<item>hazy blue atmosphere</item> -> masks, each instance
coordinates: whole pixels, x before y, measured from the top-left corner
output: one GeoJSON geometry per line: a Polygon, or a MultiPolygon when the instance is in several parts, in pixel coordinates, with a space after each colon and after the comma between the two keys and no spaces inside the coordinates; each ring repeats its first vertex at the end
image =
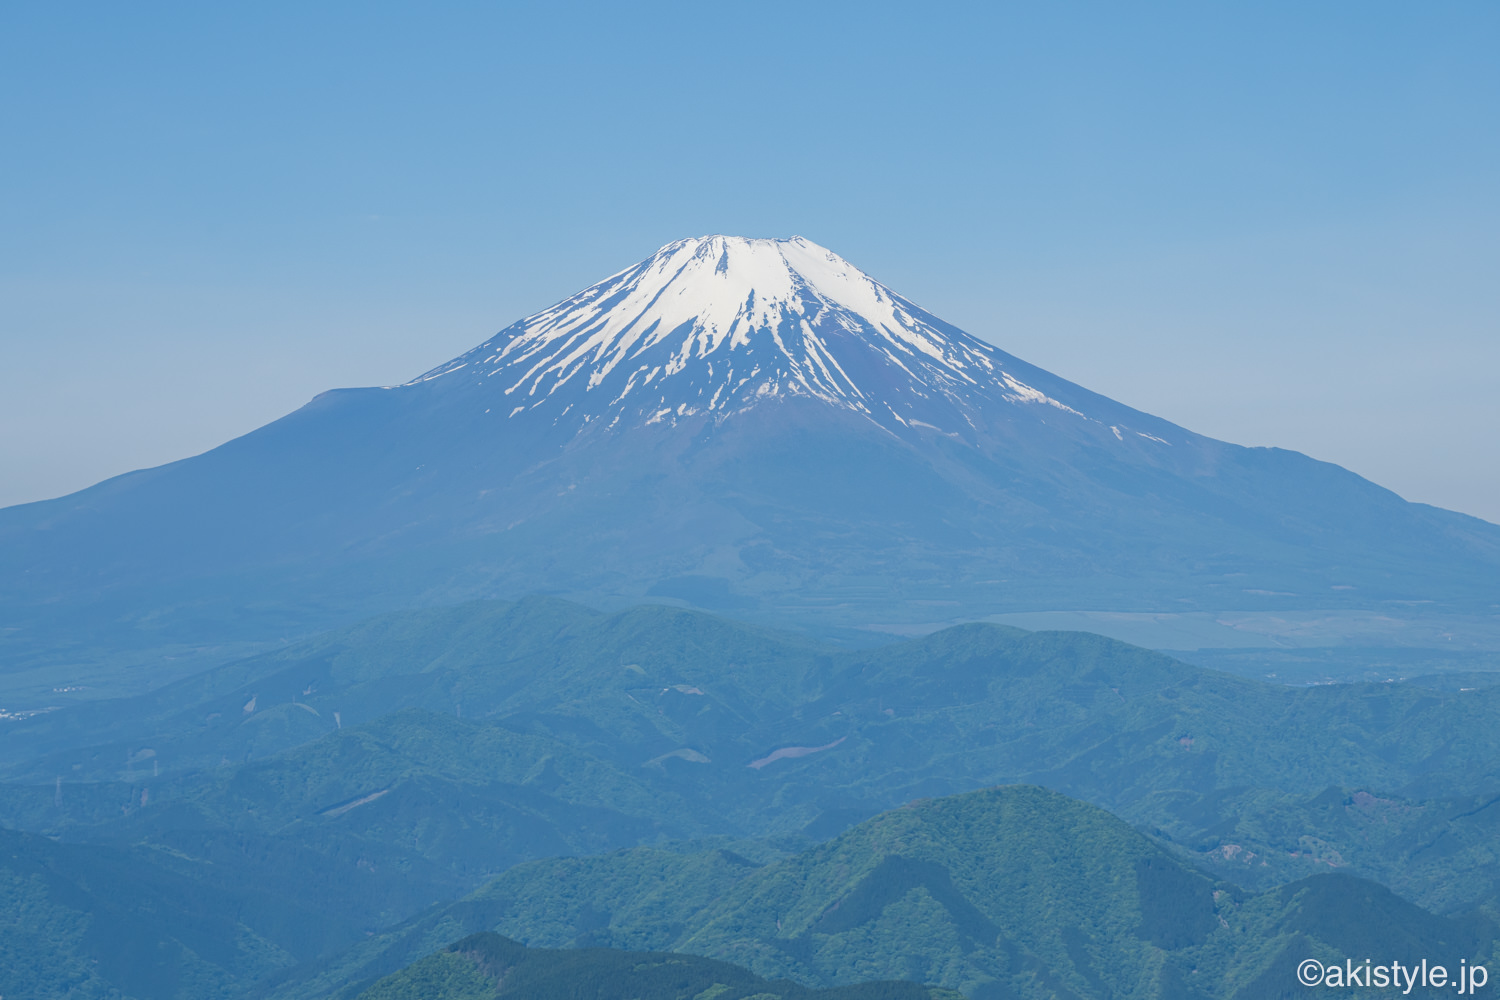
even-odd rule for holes
{"type": "Polygon", "coordinates": [[[953,323],[1061,376],[1202,433],[1244,444],[1276,444],[1336,462],[1414,499],[1500,521],[1499,369],[1500,169],[1500,8],[1482,4],[1259,5],[1253,10],[1058,4],[1041,9],[857,4],[615,5],[260,5],[252,9],[19,3],[0,8],[0,131],[9,154],[0,160],[0,506],[63,494],[110,475],[196,453],[281,415],[327,387],[400,382],[477,344],[494,331],[687,235],[808,236],[953,323]]]}

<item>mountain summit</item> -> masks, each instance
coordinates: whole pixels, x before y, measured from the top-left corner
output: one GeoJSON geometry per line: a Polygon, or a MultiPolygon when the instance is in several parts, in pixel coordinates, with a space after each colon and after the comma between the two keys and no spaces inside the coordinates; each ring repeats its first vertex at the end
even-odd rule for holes
{"type": "Polygon", "coordinates": [[[954,328],[811,241],[709,237],[678,241],[401,386],[328,391],[285,418],[195,458],[119,477],[65,498],[0,510],[0,660],[84,655],[69,642],[162,644],[276,637],[392,607],[547,591],[606,606],[663,596],[768,619],[842,624],[963,617],[1009,610],[1131,610],[1371,608],[1416,601],[1447,609],[1489,608],[1500,573],[1500,527],[1405,500],[1342,469],[1281,449],[1247,449],[1208,439],[1084,389],[954,328]]]}
{"type": "Polygon", "coordinates": [[[883,426],[919,424],[959,433],[978,393],[1075,412],[1007,373],[1004,356],[991,346],[945,324],[830,251],[800,237],[782,240],[709,236],[670,243],[650,257],[509,328],[473,350],[417,378],[412,384],[441,379],[497,389],[508,419],[536,409],[558,421],[570,413],[574,422],[672,423],[707,413],[717,422],[771,396],[804,396],[862,414],[883,426]]]}

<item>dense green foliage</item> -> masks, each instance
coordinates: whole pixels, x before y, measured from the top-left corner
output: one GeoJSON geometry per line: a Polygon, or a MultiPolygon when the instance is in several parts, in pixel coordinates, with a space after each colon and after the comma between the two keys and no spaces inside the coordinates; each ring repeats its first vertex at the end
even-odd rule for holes
{"type": "Polygon", "coordinates": [[[359,995],[366,1000],[494,1000],[498,995],[497,977],[487,975],[480,963],[470,956],[451,951],[443,951],[430,956],[378,982],[359,995]]]}
{"type": "MultiPolygon", "coordinates": [[[[732,961],[760,973],[823,987],[886,978],[935,983],[977,997],[1270,997],[1298,994],[1294,967],[1304,958],[1342,959],[1495,961],[1500,925],[1475,913],[1448,919],[1421,910],[1373,883],[1339,874],[1318,875],[1268,892],[1250,894],[1189,869],[1147,838],[1101,810],[1036,787],[1012,786],[914,804],[863,823],[825,845],[762,866],[728,859],[721,849],[686,855],[638,849],[599,858],[537,862],[512,869],[475,894],[409,929],[358,949],[369,965],[344,967],[343,978],[358,978],[405,948],[409,957],[441,946],[436,939],[485,925],[539,947],[593,943],[681,951],[732,961]]],[[[319,984],[307,983],[287,996],[320,996],[319,984]]]]}
{"type": "Polygon", "coordinates": [[[0,829],[0,996],[41,1000],[114,1000],[120,996],[204,1000],[238,995],[256,978],[316,954],[328,931],[315,916],[265,893],[232,894],[163,869],[138,853],[91,846],[58,844],[41,837],[0,829]]]}
{"type": "MultiPolygon", "coordinates": [[[[343,985],[347,968],[381,975],[466,933],[494,927],[532,942],[668,948],[702,908],[702,894],[728,892],[752,866],[836,835],[854,823],[909,801],[1017,781],[1042,785],[1105,808],[1150,833],[1166,852],[1257,893],[1334,870],[1375,878],[1436,913],[1498,907],[1497,823],[1500,819],[1500,685],[1435,682],[1285,688],[1204,670],[1099,636],[972,625],[870,650],[839,649],[691,612],[651,606],[609,616],[553,599],[397,614],[184,680],[143,698],[95,702],[0,727],[0,824],[60,839],[222,899],[237,920],[205,926],[220,945],[200,951],[227,982],[343,985]],[[505,924],[495,897],[470,897],[470,920],[438,907],[519,863],[557,855],[590,855],[645,844],[633,853],[555,861],[555,879],[615,893],[566,918],[526,893],[512,901],[531,924],[505,924]],[[663,848],[665,842],[706,838],[761,839],[712,857],[663,848]],[[651,860],[672,889],[642,894],[643,871],[615,864],[620,857],[651,860]],[[669,874],[694,857],[692,877],[669,874]]],[[[935,859],[902,856],[849,906],[885,906],[896,887],[952,902],[935,859]]],[[[66,945],[47,962],[85,954],[66,945]]]]}
{"type": "Polygon", "coordinates": [[[870,982],[837,989],[811,989],[790,981],[768,981],[734,965],[690,955],[593,948],[562,950],[530,948],[494,933],[480,933],[466,938],[400,972],[390,975],[359,995],[362,1000],[474,1000],[512,996],[529,1000],[932,1000],[946,993],[910,982],[870,982]]]}

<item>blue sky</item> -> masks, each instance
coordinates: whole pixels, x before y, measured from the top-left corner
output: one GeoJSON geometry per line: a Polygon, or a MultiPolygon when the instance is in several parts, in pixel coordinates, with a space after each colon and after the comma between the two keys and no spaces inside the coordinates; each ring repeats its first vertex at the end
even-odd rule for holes
{"type": "Polygon", "coordinates": [[[943,317],[1028,360],[1138,407],[1231,442],[1287,446],[1346,466],[1411,498],[1500,519],[1500,7],[1490,3],[1164,4],[50,4],[11,2],[0,13],[0,348],[0,505],[59,495],[113,474],[198,452],[287,412],[326,387],[399,382],[471,347],[499,328],[687,234],[807,235],[943,317]]]}

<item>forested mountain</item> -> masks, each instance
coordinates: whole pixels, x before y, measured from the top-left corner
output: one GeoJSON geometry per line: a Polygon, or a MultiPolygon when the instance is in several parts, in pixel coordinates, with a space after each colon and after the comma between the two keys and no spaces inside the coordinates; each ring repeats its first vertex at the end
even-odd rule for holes
{"type": "MultiPolygon", "coordinates": [[[[906,802],[1025,782],[1071,796],[1044,798],[1059,848],[1095,828],[1234,889],[1263,909],[1293,884],[1336,895],[1351,883],[1306,878],[1334,873],[1374,880],[1440,921],[1500,906],[1494,851],[1499,809],[1500,688],[1482,677],[1293,689],[1208,671],[1098,636],[971,625],[876,648],[846,649],[690,611],[652,606],[609,615],[551,598],[394,614],[218,669],[135,699],[101,700],[10,723],[1,744],[11,773],[0,789],[0,820],[16,838],[4,919],[19,928],[34,911],[75,929],[15,967],[47,970],[60,961],[141,999],[183,995],[167,980],[117,978],[120,921],[138,897],[155,953],[190,955],[201,995],[246,996],[268,989],[345,988],[481,929],[548,946],[594,943],[641,949],[688,947],[684,929],[732,889],[880,812],[887,831],[906,802]],[[487,889],[448,910],[445,901],[543,869],[547,891],[612,891],[587,911],[533,907],[534,891],[487,889]],[[223,918],[184,924],[170,914],[208,909],[223,918]],[[1127,826],[1072,799],[1114,812],[1127,826]]],[[[738,951],[723,956],[762,972],[814,980],[841,949],[779,969],[738,951]]],[[[931,872],[899,853],[878,878],[929,886],[931,872]]],[[[993,963],[974,967],[967,986],[1004,978],[993,963]]],[[[1019,878],[1029,894],[1053,876],[1019,878]]]]}
{"type": "Polygon", "coordinates": [[[919,802],[860,824],[829,843],[764,865],[721,849],[692,853],[637,849],[597,858],[537,862],[515,868],[468,898],[356,949],[337,967],[280,995],[322,997],[329,982],[375,972],[482,926],[538,946],[667,949],[737,962],[759,973],[825,987],[887,977],[941,985],[981,999],[1013,997],[1179,997],[1250,998],[1324,995],[1325,987],[1302,990],[1295,969],[1308,957],[1333,965],[1350,956],[1403,960],[1408,956],[1439,956],[1450,965],[1493,959],[1500,928],[1490,916],[1470,912],[1447,918],[1428,913],[1376,884],[1341,874],[1319,874],[1257,895],[1205,876],[1104,811],[1033,786],[1012,786],[919,802]]]}
{"type": "Polygon", "coordinates": [[[382,980],[361,994],[361,1000],[487,1000],[492,997],[523,997],[530,1000],[690,1000],[700,997],[721,1000],[957,1000],[957,994],[904,981],[870,982],[832,990],[811,989],[790,981],[768,981],[730,964],[676,953],[645,953],[604,949],[552,950],[529,948],[495,934],[481,932],[382,980]]]}

